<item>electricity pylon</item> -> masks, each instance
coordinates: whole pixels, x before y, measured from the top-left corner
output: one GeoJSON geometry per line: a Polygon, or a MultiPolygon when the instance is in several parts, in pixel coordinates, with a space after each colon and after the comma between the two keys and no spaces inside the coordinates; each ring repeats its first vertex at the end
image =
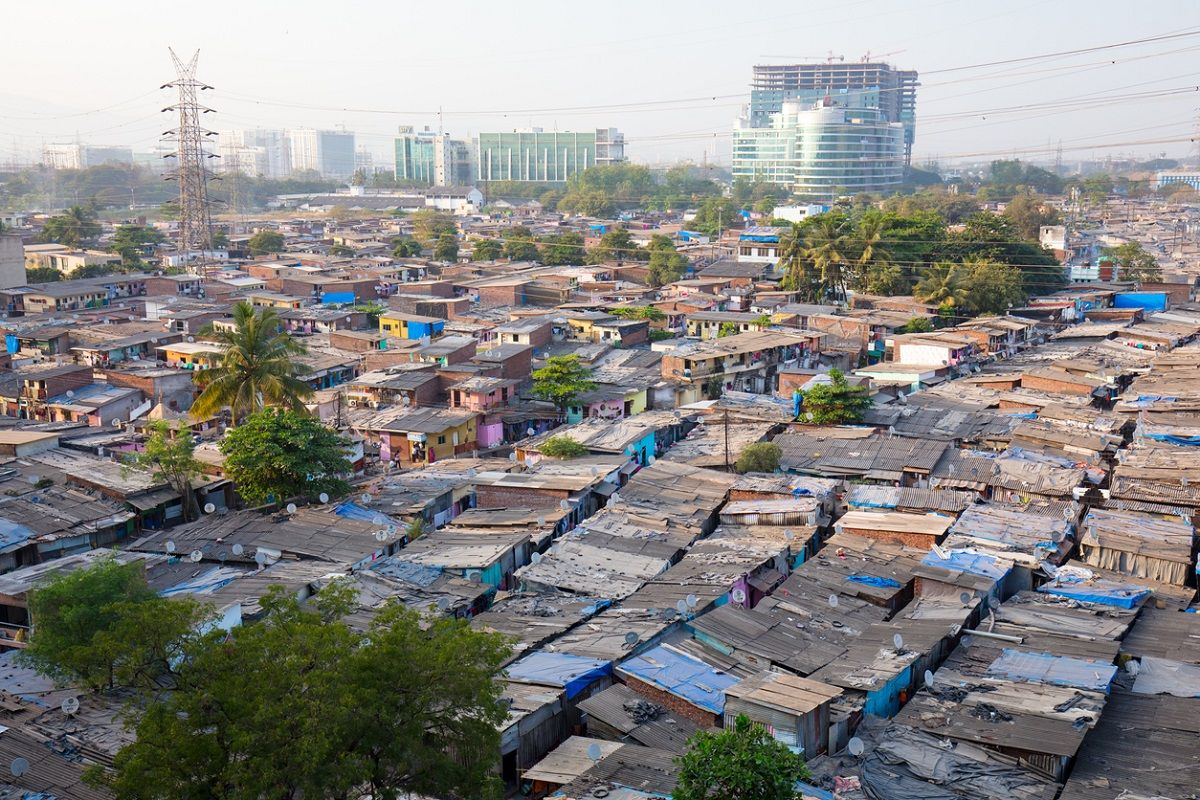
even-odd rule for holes
{"type": "Polygon", "coordinates": [[[179,189],[179,222],[177,248],[180,255],[190,256],[189,270],[202,273],[209,252],[212,248],[211,212],[207,185],[210,174],[206,160],[217,157],[204,150],[205,137],[217,135],[201,126],[200,116],[214,111],[199,104],[197,98],[199,92],[213,88],[196,79],[198,49],[185,65],[171,48],[170,54],[176,70],[176,79],[159,88],[175,88],[179,94],[175,105],[165,107],[163,112],[177,112],[177,126],[163,135],[174,137],[176,144],[176,169],[168,175],[168,180],[177,180],[179,189]]]}

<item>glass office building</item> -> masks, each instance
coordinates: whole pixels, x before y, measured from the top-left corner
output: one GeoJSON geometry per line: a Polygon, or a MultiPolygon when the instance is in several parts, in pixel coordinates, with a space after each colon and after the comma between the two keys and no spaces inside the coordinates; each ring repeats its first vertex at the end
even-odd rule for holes
{"type": "Polygon", "coordinates": [[[784,101],[779,112],[770,115],[768,127],[754,127],[749,112],[736,123],[733,139],[733,178],[785,186],[799,197],[826,200],[864,192],[889,193],[903,182],[905,161],[905,134],[903,123],[888,121],[877,108],[846,108],[827,96],[817,104],[806,105],[796,100],[784,101]]]}
{"type": "Polygon", "coordinates": [[[545,183],[564,183],[574,176],[593,166],[617,163],[625,160],[623,135],[615,129],[599,129],[583,132],[544,131],[535,129],[502,133],[482,133],[478,136],[476,150],[476,175],[479,182],[511,181],[545,183]]]}
{"type": "Polygon", "coordinates": [[[436,171],[435,146],[437,134],[431,130],[416,131],[411,127],[406,126],[401,128],[395,140],[395,178],[399,181],[430,185],[434,184],[436,171]]]}

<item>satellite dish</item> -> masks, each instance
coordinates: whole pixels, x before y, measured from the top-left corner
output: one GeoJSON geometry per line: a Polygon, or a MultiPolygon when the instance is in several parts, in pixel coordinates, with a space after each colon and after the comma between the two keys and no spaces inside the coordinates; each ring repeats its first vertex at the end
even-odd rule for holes
{"type": "Polygon", "coordinates": [[[75,392],[72,390],[68,390],[64,393],[68,399],[73,399],[75,396],[75,392]]]}
{"type": "Polygon", "coordinates": [[[284,510],[290,515],[294,515],[297,510],[297,506],[293,503],[288,503],[284,510]]]}
{"type": "Polygon", "coordinates": [[[531,563],[535,564],[539,564],[543,559],[543,554],[534,552],[530,557],[531,563]]]}
{"type": "Polygon", "coordinates": [[[28,772],[30,765],[29,761],[21,756],[12,760],[10,764],[10,772],[15,777],[21,776],[28,772]]]}
{"type": "Polygon", "coordinates": [[[79,700],[75,697],[66,697],[61,704],[61,709],[63,713],[69,716],[74,715],[79,709],[80,705],[79,700]]]}
{"type": "Polygon", "coordinates": [[[371,496],[368,492],[361,495],[360,499],[363,504],[368,504],[371,500],[371,496]]]}
{"type": "Polygon", "coordinates": [[[590,474],[594,477],[598,475],[598,469],[594,466],[590,468],[590,474]]]}
{"type": "Polygon", "coordinates": [[[533,427],[529,427],[526,431],[527,436],[531,437],[535,435],[536,431],[533,427]]]}
{"type": "Polygon", "coordinates": [[[851,755],[856,757],[861,755],[864,751],[864,745],[861,739],[857,737],[852,737],[848,743],[848,749],[851,755]]]}
{"type": "Polygon", "coordinates": [[[1125,663],[1125,669],[1128,674],[1135,676],[1140,672],[1140,664],[1137,660],[1131,659],[1125,663]]]}
{"type": "Polygon", "coordinates": [[[746,596],[747,598],[745,590],[739,587],[732,590],[730,594],[732,601],[739,604],[746,602],[746,596]]]}
{"type": "Polygon", "coordinates": [[[448,609],[450,605],[449,599],[445,597],[441,597],[437,599],[436,605],[438,609],[444,611],[448,609]]]}
{"type": "Polygon", "coordinates": [[[374,538],[380,542],[385,542],[388,540],[389,536],[386,530],[381,529],[374,532],[374,538]]]}
{"type": "Polygon", "coordinates": [[[648,455],[647,460],[648,464],[652,464],[651,465],[655,463],[657,459],[655,455],[648,455]]]}
{"type": "Polygon", "coordinates": [[[255,560],[257,564],[261,567],[265,566],[267,562],[268,558],[265,552],[258,550],[255,555],[255,560]]]}
{"type": "Polygon", "coordinates": [[[172,540],[168,540],[165,544],[165,548],[168,553],[174,553],[176,550],[176,543],[172,540]]]}
{"type": "Polygon", "coordinates": [[[635,645],[639,641],[640,637],[636,632],[631,631],[625,634],[624,640],[626,644],[631,647],[635,645]]]}
{"type": "Polygon", "coordinates": [[[242,555],[244,551],[244,546],[239,543],[233,544],[231,549],[234,555],[242,555]]]}
{"type": "Polygon", "coordinates": [[[539,515],[537,518],[537,523],[539,527],[546,525],[546,519],[544,515],[539,515]]]}
{"type": "Polygon", "coordinates": [[[839,600],[837,594],[831,594],[828,599],[828,603],[831,608],[837,608],[839,604],[839,600]]]}
{"type": "Polygon", "coordinates": [[[620,497],[619,493],[615,492],[610,496],[610,503],[615,504],[621,501],[621,497],[620,497]]]}
{"type": "Polygon", "coordinates": [[[695,608],[698,604],[698,599],[697,595],[693,594],[689,594],[685,599],[686,603],[689,608],[695,608]]]}
{"type": "Polygon", "coordinates": [[[468,580],[472,583],[478,584],[482,582],[481,572],[475,571],[471,571],[468,575],[468,580]]]}
{"type": "Polygon", "coordinates": [[[189,343],[194,343],[195,341],[195,337],[190,335],[186,337],[186,341],[189,343]]]}
{"type": "Polygon", "coordinates": [[[959,596],[960,601],[963,606],[967,606],[970,605],[972,597],[970,593],[966,592],[962,592],[959,596]]]}
{"type": "Polygon", "coordinates": [[[203,509],[206,514],[211,514],[215,512],[216,508],[215,504],[209,502],[204,505],[203,509]]]}
{"type": "Polygon", "coordinates": [[[203,552],[199,549],[195,549],[189,554],[189,558],[191,562],[196,563],[200,562],[203,558],[203,552]]]}
{"type": "Polygon", "coordinates": [[[593,743],[588,746],[586,753],[589,759],[594,761],[598,761],[602,754],[601,749],[597,743],[593,743]]]}
{"type": "Polygon", "coordinates": [[[894,646],[897,651],[903,650],[904,642],[902,635],[897,632],[893,637],[893,642],[894,646]]]}
{"type": "Polygon", "coordinates": [[[115,418],[110,422],[114,428],[118,428],[122,426],[122,422],[119,418],[115,418]]]}
{"type": "Polygon", "coordinates": [[[972,647],[975,642],[974,637],[970,636],[964,636],[961,642],[961,646],[968,649],[972,647]]]}
{"type": "Polygon", "coordinates": [[[325,492],[319,493],[318,499],[321,504],[328,503],[329,499],[329,495],[325,492]]]}
{"type": "Polygon", "coordinates": [[[685,600],[681,599],[676,603],[675,607],[679,614],[683,615],[688,611],[688,606],[685,600]]]}
{"type": "Polygon", "coordinates": [[[571,505],[566,499],[560,501],[559,505],[561,509],[565,511],[570,509],[571,505]]]}
{"type": "Polygon", "coordinates": [[[509,454],[509,459],[512,463],[517,461],[517,453],[513,452],[509,454]]]}
{"type": "Polygon", "coordinates": [[[934,684],[934,674],[928,669],[924,671],[924,684],[927,688],[932,689],[934,684]]]}

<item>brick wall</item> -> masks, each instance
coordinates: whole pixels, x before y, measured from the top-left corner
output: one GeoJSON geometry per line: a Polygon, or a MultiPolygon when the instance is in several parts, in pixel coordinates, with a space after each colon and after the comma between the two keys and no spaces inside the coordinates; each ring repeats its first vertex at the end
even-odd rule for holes
{"type": "Polygon", "coordinates": [[[526,487],[514,487],[476,486],[476,506],[483,508],[557,508],[560,501],[569,498],[569,492],[565,490],[557,490],[526,487]]]}
{"type": "Polygon", "coordinates": [[[480,287],[477,291],[479,296],[479,305],[484,308],[504,306],[514,306],[522,304],[524,284],[517,285],[495,286],[480,287]]]}
{"type": "Polygon", "coordinates": [[[847,526],[838,531],[869,538],[884,542],[892,542],[927,550],[937,542],[937,537],[920,533],[861,528],[854,528],[847,526]]]}
{"type": "Polygon", "coordinates": [[[622,673],[617,677],[634,691],[661,706],[704,727],[712,727],[720,725],[722,716],[701,709],[687,701],[627,674],[622,673]]]}
{"type": "Polygon", "coordinates": [[[1034,389],[1053,393],[1082,396],[1090,396],[1093,390],[1091,386],[1060,380],[1056,380],[1040,376],[1022,375],[1021,382],[1021,388],[1034,389]]]}

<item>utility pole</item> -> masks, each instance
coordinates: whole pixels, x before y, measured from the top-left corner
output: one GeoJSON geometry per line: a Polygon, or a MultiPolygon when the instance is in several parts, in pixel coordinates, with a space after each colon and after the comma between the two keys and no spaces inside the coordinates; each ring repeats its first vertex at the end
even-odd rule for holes
{"type": "Polygon", "coordinates": [[[199,252],[200,266],[188,265],[191,271],[203,274],[208,252],[212,247],[211,212],[207,187],[209,176],[206,159],[214,157],[204,150],[204,137],[216,134],[200,126],[200,115],[214,111],[199,105],[197,99],[198,92],[213,88],[196,79],[198,49],[186,64],[171,49],[170,53],[176,72],[176,79],[159,88],[175,88],[179,95],[175,105],[166,107],[163,112],[177,112],[177,127],[166,133],[175,138],[177,148],[174,154],[176,169],[167,179],[177,181],[179,188],[179,222],[177,249],[181,255],[199,252]]]}
{"type": "Polygon", "coordinates": [[[725,468],[726,472],[730,471],[729,437],[729,410],[726,408],[723,415],[724,419],[724,446],[725,468]]]}

